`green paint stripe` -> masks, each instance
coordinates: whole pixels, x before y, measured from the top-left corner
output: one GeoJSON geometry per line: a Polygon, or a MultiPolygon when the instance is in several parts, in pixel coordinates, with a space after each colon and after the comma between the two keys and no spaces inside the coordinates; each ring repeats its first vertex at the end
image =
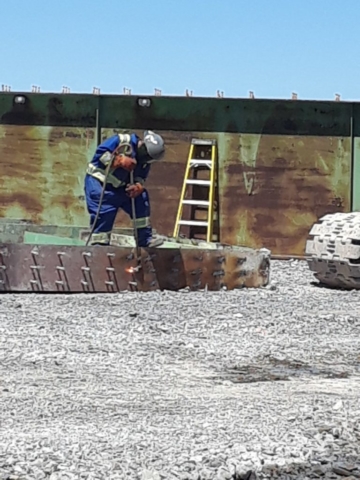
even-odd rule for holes
{"type": "Polygon", "coordinates": [[[53,235],[49,235],[38,233],[29,232],[25,232],[24,237],[24,243],[27,244],[50,245],[61,245],[80,246],[84,246],[86,242],[79,239],[66,237],[62,237],[53,235]]]}

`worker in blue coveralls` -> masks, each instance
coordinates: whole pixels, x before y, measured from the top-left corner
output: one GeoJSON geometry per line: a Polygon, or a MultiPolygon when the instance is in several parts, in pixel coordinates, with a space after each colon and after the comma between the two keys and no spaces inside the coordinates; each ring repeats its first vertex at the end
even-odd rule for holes
{"type": "Polygon", "coordinates": [[[144,186],[150,170],[151,164],[163,158],[165,151],[165,144],[161,136],[151,131],[145,131],[143,141],[135,134],[117,134],[107,139],[97,147],[96,151],[88,166],[85,179],[85,192],[87,208],[90,215],[90,223],[92,227],[98,211],[101,193],[105,176],[105,170],[111,160],[114,160],[108,174],[106,186],[100,211],[90,243],[92,245],[109,245],[112,228],[119,208],[125,211],[132,219],[132,211],[131,198],[135,199],[136,226],[138,234],[139,247],[151,247],[160,245],[163,241],[152,237],[152,229],[150,223],[150,205],[148,193],[144,186]],[[130,184],[130,171],[133,171],[134,184],[130,184]]]}

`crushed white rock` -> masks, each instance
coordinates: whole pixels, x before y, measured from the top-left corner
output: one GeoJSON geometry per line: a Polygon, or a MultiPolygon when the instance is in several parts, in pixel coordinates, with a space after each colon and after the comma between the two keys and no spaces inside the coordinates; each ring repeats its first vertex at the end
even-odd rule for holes
{"type": "Polygon", "coordinates": [[[130,293],[115,295],[0,295],[0,479],[105,480],[130,479],[153,480],[226,480],[243,478],[245,472],[256,471],[257,478],[360,478],[360,292],[331,290],[312,285],[314,278],[304,262],[278,262],[272,262],[271,288],[233,291],[184,293],[180,292],[130,293]]]}

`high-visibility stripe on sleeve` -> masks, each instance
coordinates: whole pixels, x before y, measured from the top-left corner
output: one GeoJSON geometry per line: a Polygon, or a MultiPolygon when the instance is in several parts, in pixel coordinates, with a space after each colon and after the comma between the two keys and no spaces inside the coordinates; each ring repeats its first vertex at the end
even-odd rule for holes
{"type": "Polygon", "coordinates": [[[112,156],[110,152],[108,151],[99,157],[99,160],[106,166],[108,165],[112,158],[112,156]]]}
{"type": "MultiPolygon", "coordinates": [[[[97,178],[102,184],[105,180],[105,175],[104,170],[101,169],[94,166],[93,164],[89,163],[87,169],[87,173],[95,178],[97,178]]],[[[111,184],[112,185],[116,188],[118,188],[125,185],[126,183],[122,181],[121,181],[109,172],[107,179],[107,183],[111,184]]]]}
{"type": "Polygon", "coordinates": [[[119,145],[124,144],[129,144],[131,141],[131,135],[129,134],[118,134],[119,140],[119,145]]]}
{"type": "Polygon", "coordinates": [[[119,144],[116,149],[118,153],[123,155],[132,157],[133,151],[131,144],[131,135],[127,134],[118,134],[119,140],[119,144]]]}

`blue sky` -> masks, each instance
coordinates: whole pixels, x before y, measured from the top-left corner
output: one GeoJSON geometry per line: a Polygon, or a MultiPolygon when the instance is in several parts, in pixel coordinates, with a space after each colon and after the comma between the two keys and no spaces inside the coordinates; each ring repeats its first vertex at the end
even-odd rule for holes
{"type": "Polygon", "coordinates": [[[338,92],[343,100],[358,100],[360,96],[360,64],[358,51],[360,31],[360,0],[205,0],[54,0],[0,0],[1,21],[0,34],[0,84],[10,85],[13,91],[31,91],[31,85],[39,85],[42,92],[60,92],[63,85],[70,87],[71,92],[91,93],[94,86],[99,87],[104,94],[122,93],[124,87],[131,88],[133,94],[152,94],[155,88],[161,89],[163,95],[184,95],[186,89],[192,90],[194,96],[215,96],[218,89],[227,97],[247,97],[250,90],[254,91],[256,98],[290,98],[292,92],[298,93],[299,99],[333,99],[338,92]]]}

